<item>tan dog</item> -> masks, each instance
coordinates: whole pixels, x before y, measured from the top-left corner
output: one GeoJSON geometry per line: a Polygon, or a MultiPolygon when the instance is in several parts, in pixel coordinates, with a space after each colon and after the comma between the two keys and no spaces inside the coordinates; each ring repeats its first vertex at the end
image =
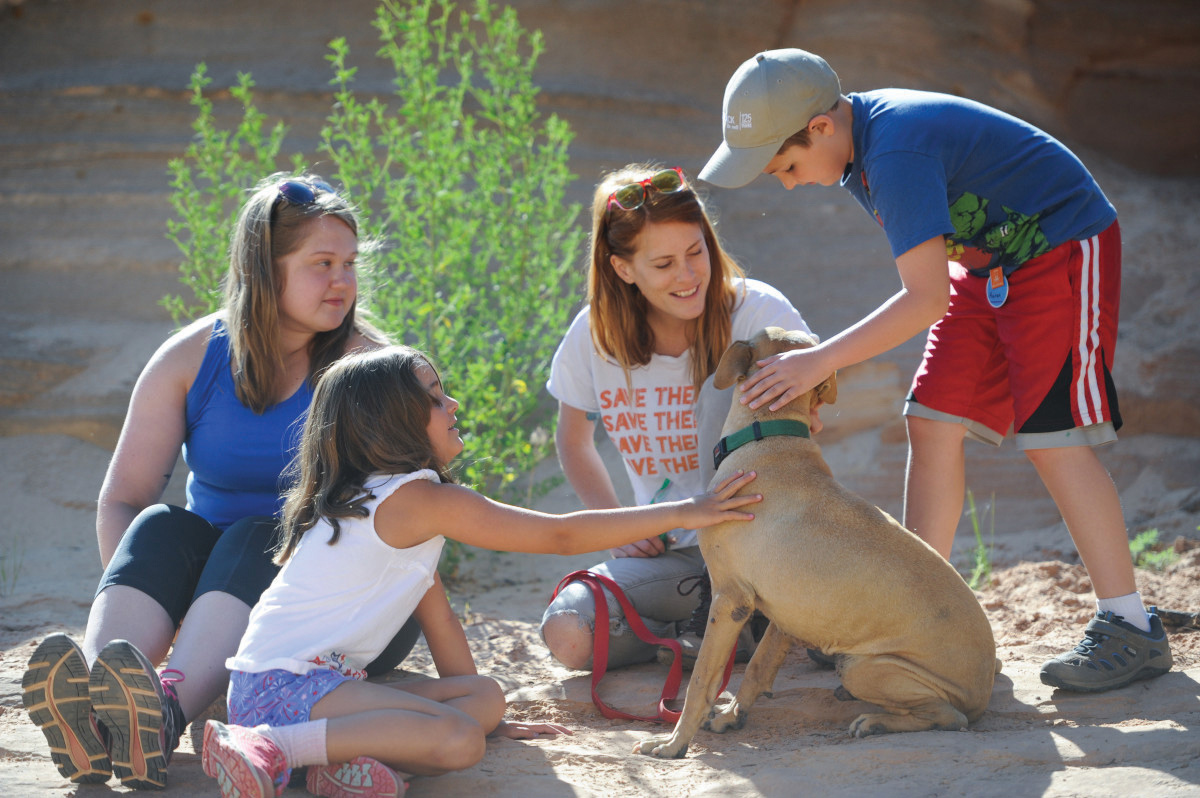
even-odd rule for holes
{"type": "MultiPolygon", "coordinates": [[[[765,405],[754,411],[734,399],[722,433],[730,448],[747,437],[752,439],[730,452],[720,464],[713,483],[739,469],[758,474],[747,490],[764,495],[752,521],[729,523],[700,530],[699,540],[713,585],[709,623],[690,681],[681,717],[672,734],[640,740],[634,751],[664,758],[682,757],[701,723],[717,733],[741,727],[758,695],[769,690],[792,643],[799,640],[833,658],[843,684],[839,697],[868,701],[883,710],[859,715],[850,726],[852,736],[933,729],[959,730],[980,717],[989,702],[997,663],[991,627],[974,595],[956,571],[930,547],[888,515],[836,483],[816,443],[799,434],[795,422],[807,425],[816,406],[836,400],[836,380],[835,376],[773,413],[765,405]],[[732,703],[714,716],[714,706],[722,673],[742,626],[758,608],[771,620],[732,703]],[[736,433],[756,423],[772,436],[756,440],[736,433]]],[[[734,342],[723,356],[715,376],[715,386],[723,389],[756,371],[755,362],[788,350],[816,345],[808,334],[767,328],[749,341],[734,342]]]]}

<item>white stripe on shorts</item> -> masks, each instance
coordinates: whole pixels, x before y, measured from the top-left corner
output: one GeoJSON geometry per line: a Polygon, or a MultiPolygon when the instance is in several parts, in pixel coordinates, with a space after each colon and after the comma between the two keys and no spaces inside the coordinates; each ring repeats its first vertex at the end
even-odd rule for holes
{"type": "Polygon", "coordinates": [[[1099,371],[1099,339],[1098,332],[1100,315],[1099,256],[1098,235],[1080,242],[1082,259],[1079,347],[1080,373],[1075,385],[1075,393],[1082,426],[1088,426],[1098,422],[1102,416],[1102,404],[1099,371]]]}

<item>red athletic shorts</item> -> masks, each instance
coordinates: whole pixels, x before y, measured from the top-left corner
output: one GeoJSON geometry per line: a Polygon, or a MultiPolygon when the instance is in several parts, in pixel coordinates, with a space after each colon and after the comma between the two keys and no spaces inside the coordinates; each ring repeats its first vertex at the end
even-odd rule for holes
{"type": "Polygon", "coordinates": [[[1007,300],[999,308],[991,307],[985,293],[989,279],[971,275],[958,263],[950,262],[951,292],[948,312],[929,332],[923,361],[914,378],[905,414],[964,423],[973,436],[998,446],[1011,426],[1019,448],[1042,448],[1111,442],[1121,424],[1116,392],[1110,375],[1117,336],[1121,269],[1120,227],[1116,221],[1105,231],[1084,241],[1070,241],[1026,263],[1010,275],[1007,300]]]}

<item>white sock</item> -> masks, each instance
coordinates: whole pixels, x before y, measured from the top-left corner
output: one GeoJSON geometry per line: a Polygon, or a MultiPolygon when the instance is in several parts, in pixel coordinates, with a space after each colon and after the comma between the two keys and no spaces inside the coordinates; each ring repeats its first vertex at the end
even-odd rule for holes
{"type": "Polygon", "coordinates": [[[272,740],[282,751],[289,767],[296,768],[313,765],[329,765],[326,747],[326,719],[278,727],[261,726],[255,727],[254,731],[272,740]]]}
{"type": "Polygon", "coordinates": [[[1150,624],[1149,617],[1145,609],[1140,592],[1136,592],[1122,596],[1097,600],[1098,610],[1102,612],[1110,611],[1117,615],[1122,616],[1124,621],[1146,632],[1150,632],[1150,624]]]}

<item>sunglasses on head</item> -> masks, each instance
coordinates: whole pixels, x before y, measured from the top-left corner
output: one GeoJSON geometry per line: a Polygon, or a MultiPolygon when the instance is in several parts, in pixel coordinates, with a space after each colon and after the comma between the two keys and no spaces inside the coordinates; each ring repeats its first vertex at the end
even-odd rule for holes
{"type": "Polygon", "coordinates": [[[278,197],[287,200],[290,204],[301,205],[307,205],[316,201],[317,192],[335,193],[332,187],[322,180],[316,179],[309,181],[294,179],[279,182],[277,187],[278,197]]]}
{"type": "Polygon", "coordinates": [[[682,168],[674,167],[656,172],[646,179],[620,186],[608,198],[608,210],[611,211],[614,205],[626,211],[636,210],[642,206],[648,198],[650,188],[665,194],[678,192],[685,187],[686,182],[682,168]]]}

